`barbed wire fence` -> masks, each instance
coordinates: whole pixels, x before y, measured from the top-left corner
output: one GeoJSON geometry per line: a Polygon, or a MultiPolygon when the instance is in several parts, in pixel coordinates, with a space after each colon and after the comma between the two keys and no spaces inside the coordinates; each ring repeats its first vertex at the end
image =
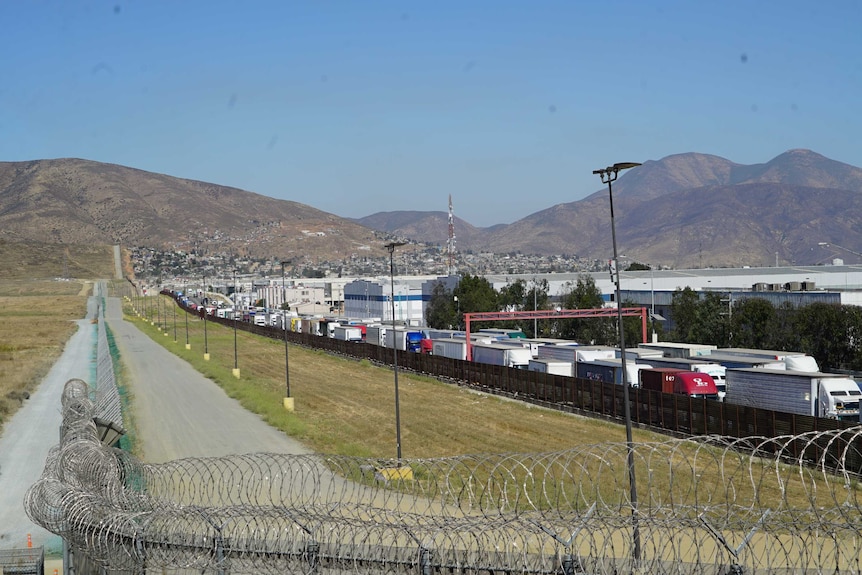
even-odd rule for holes
{"type": "Polygon", "coordinates": [[[634,445],[642,498],[636,510],[627,498],[626,444],[604,444],[544,454],[464,456],[440,459],[387,461],[335,456],[265,454],[179,460],[163,464],[144,464],[126,452],[100,445],[93,420],[95,405],[89,398],[85,381],[69,380],[63,393],[63,440],[49,455],[42,478],[29,490],[24,504],[32,519],[111,572],[185,571],[200,573],[630,573],[862,573],[862,504],[859,469],[846,469],[833,456],[835,443],[856,450],[862,443],[862,428],[786,437],[727,441],[716,437],[634,445]],[[386,468],[409,468],[413,478],[384,480],[386,468]],[[804,445],[802,458],[783,460],[792,443],[804,445]],[[639,558],[633,553],[635,537],[640,541],[639,558]]]}
{"type": "Polygon", "coordinates": [[[652,573],[656,574],[817,573],[862,574],[862,427],[773,438],[703,437],[633,445],[639,501],[634,506],[629,498],[627,444],[607,443],[541,454],[477,455],[435,459],[382,460],[326,455],[251,454],[214,458],[191,458],[160,464],[144,464],[129,453],[102,445],[96,422],[117,417],[108,382],[100,377],[95,397],[83,380],[68,380],[61,399],[63,420],[60,443],[50,451],[42,476],[27,493],[25,507],[32,521],[61,536],[77,558],[75,573],[388,573],[449,574],[464,573],[597,574],[652,573]]]}

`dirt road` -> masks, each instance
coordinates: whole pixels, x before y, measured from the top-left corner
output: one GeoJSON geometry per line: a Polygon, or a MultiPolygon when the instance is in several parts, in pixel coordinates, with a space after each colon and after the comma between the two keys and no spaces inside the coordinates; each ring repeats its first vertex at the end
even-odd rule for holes
{"type": "MultiPolygon", "coordinates": [[[[96,338],[96,326],[87,319],[77,321],[78,330],[67,343],[61,356],[31,397],[5,426],[0,439],[0,548],[26,547],[29,532],[34,546],[44,545],[49,549],[56,550],[61,548],[59,538],[32,523],[24,511],[23,502],[26,491],[41,475],[50,449],[58,444],[61,421],[60,402],[63,386],[69,379],[77,378],[90,382],[95,381],[94,353],[96,338]]],[[[91,297],[88,302],[87,318],[96,317],[96,299],[91,297]]]]}

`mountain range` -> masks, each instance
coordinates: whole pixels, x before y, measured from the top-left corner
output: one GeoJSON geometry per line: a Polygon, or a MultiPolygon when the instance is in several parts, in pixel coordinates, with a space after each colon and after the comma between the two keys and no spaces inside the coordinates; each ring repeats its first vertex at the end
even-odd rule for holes
{"type": "MultiPolygon", "coordinates": [[[[181,249],[203,248],[259,257],[333,260],[386,254],[382,244],[395,236],[445,246],[448,230],[447,212],[400,211],[380,212],[360,219],[344,219],[298,202],[279,200],[234,188],[153,173],[122,166],[77,159],[0,162],[0,240],[77,244],[98,243],[181,249]]],[[[811,151],[798,149],[786,152],[763,164],[742,165],[714,155],[687,152],[648,162],[622,174],[613,186],[618,250],[630,260],[676,268],[813,264],[839,256],[851,263],[862,261],[862,185],[862,169],[832,160],[811,151]]],[[[456,250],[552,255],[565,254],[605,261],[612,253],[607,188],[583,199],[546,208],[507,225],[479,228],[455,217],[456,250]]]]}
{"type": "MultiPolygon", "coordinates": [[[[786,152],[763,164],[742,165],[714,155],[687,153],[669,156],[620,174],[619,180],[613,183],[615,222],[619,251],[631,260],[672,267],[700,267],[757,266],[818,263],[837,255],[852,263],[862,261],[853,251],[862,252],[862,169],[832,160],[812,151],[795,149],[786,152]],[[825,251],[821,243],[832,244],[825,251]]],[[[546,254],[575,254],[587,258],[608,259],[612,253],[608,193],[606,188],[578,201],[559,204],[529,215],[509,225],[478,229],[455,218],[456,247],[463,249],[546,254]]],[[[391,233],[445,244],[447,235],[446,212],[390,212],[375,214],[355,221],[391,233]]]]}

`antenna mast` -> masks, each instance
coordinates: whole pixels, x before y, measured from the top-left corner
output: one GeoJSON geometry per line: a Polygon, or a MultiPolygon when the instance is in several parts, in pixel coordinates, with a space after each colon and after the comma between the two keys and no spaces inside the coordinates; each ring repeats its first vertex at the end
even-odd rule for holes
{"type": "Polygon", "coordinates": [[[452,275],[455,270],[454,265],[455,241],[454,220],[452,199],[451,194],[449,194],[448,215],[448,238],[447,242],[448,264],[448,268],[447,275],[452,275]]]}

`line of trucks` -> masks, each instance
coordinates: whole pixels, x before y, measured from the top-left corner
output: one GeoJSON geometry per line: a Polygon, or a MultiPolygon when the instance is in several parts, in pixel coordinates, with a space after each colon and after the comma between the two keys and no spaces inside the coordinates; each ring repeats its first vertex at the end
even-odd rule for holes
{"type": "MultiPolygon", "coordinates": [[[[704,398],[783,412],[844,420],[860,421],[859,407],[862,391],[856,381],[847,375],[821,373],[815,358],[800,352],[794,352],[737,348],[719,348],[709,345],[662,342],[639,344],[637,348],[627,349],[624,362],[618,348],[601,346],[581,346],[567,340],[538,340],[484,333],[480,330],[472,340],[473,361],[619,384],[625,383],[647,390],[681,394],[694,398],[704,398]],[[488,336],[498,338],[488,342],[488,336]]],[[[431,338],[433,354],[460,359],[466,359],[466,342],[463,336],[431,338]]]]}
{"type": "MultiPolygon", "coordinates": [[[[859,407],[862,391],[856,381],[847,375],[822,373],[815,359],[801,352],[716,347],[712,345],[666,342],[641,343],[627,350],[623,359],[618,348],[607,346],[583,346],[571,340],[543,338],[528,339],[518,329],[481,329],[471,334],[472,358],[476,362],[632,386],[648,390],[719,400],[731,404],[834,419],[862,421],[859,407]]],[[[425,353],[463,360],[467,358],[467,340],[465,331],[386,326],[379,321],[354,322],[321,318],[294,317],[282,314],[258,312],[243,320],[346,341],[363,342],[408,352],[425,353]]],[[[218,309],[214,312],[229,318],[234,310],[218,309]]]]}
{"type": "MultiPolygon", "coordinates": [[[[843,420],[860,421],[860,401],[862,394],[859,383],[847,375],[822,373],[815,359],[801,352],[730,348],[719,349],[714,346],[670,343],[640,343],[638,348],[626,351],[626,382],[644,389],[721,400],[731,404],[754,407],[782,412],[843,420]]],[[[593,348],[577,347],[570,350],[539,348],[539,360],[535,360],[529,368],[565,375],[569,373],[561,362],[574,367],[573,374],[579,377],[623,384],[623,362],[618,349],[614,350],[616,357],[611,357],[609,351],[593,348]],[[558,358],[553,362],[548,360],[549,355],[558,358]]]]}

